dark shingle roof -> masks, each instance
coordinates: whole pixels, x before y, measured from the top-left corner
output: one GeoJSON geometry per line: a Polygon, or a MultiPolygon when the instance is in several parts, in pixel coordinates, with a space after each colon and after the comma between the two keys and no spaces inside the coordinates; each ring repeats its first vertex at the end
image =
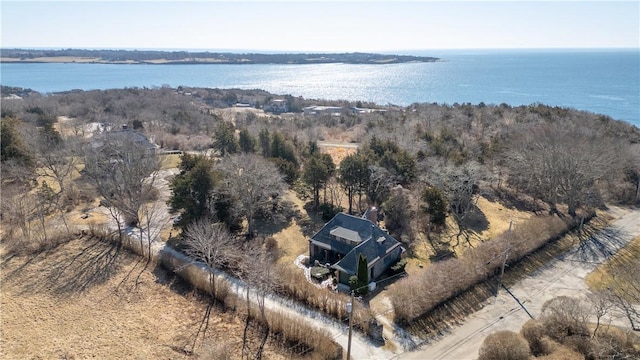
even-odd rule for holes
{"type": "Polygon", "coordinates": [[[150,141],[146,136],[139,132],[127,129],[120,130],[108,131],[95,136],[92,142],[92,146],[95,148],[101,148],[108,143],[114,143],[116,144],[120,142],[135,144],[140,150],[153,150],[158,147],[150,141]]]}
{"type": "Polygon", "coordinates": [[[384,257],[389,251],[401,245],[399,242],[376,226],[373,230],[373,237],[361,243],[348,253],[345,257],[335,264],[332,267],[355,276],[357,267],[359,255],[361,254],[365,256],[369,265],[380,258],[384,257]]]}
{"type": "Polygon", "coordinates": [[[317,233],[310,239],[330,246],[332,251],[344,254],[344,257],[332,267],[350,274],[355,274],[359,255],[362,254],[366,257],[369,264],[388,253],[391,249],[395,248],[401,244],[388,234],[366,219],[349,215],[343,213],[339,213],[332,219],[317,233]],[[336,240],[332,234],[341,236],[352,240],[357,236],[361,241],[355,246],[342,241],[336,240]]]}

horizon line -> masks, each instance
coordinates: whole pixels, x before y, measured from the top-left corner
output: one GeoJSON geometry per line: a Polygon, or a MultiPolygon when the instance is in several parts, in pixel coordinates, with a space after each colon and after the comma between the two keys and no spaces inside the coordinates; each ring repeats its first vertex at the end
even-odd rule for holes
{"type": "Polygon", "coordinates": [[[483,47],[475,48],[471,47],[467,48],[432,48],[398,49],[358,50],[295,50],[273,49],[246,49],[236,48],[232,49],[220,48],[159,48],[151,47],[147,48],[141,47],[50,47],[35,46],[33,47],[27,46],[1,46],[0,50],[50,50],[54,51],[69,50],[80,50],[97,51],[101,50],[140,51],[179,52],[199,52],[222,53],[234,53],[238,54],[249,53],[258,54],[262,53],[267,54],[330,54],[353,53],[370,53],[387,54],[392,53],[399,55],[398,53],[434,51],[527,51],[552,50],[554,51],[571,50],[575,51],[586,50],[605,50],[609,51],[622,50],[636,50],[640,51],[640,46],[636,47],[483,47]]]}

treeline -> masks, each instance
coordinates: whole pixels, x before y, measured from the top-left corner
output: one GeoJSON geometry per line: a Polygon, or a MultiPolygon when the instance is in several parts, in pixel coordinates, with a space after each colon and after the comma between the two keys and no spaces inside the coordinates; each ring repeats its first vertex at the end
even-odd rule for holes
{"type": "Polygon", "coordinates": [[[127,61],[146,62],[154,60],[166,60],[171,62],[190,63],[196,63],[208,60],[215,63],[236,64],[307,64],[330,63],[368,64],[381,64],[413,62],[434,62],[439,58],[404,55],[392,55],[369,53],[321,53],[315,54],[296,53],[274,54],[255,53],[203,52],[144,50],[106,50],[69,49],[51,50],[19,49],[2,49],[3,58],[28,59],[54,57],[96,58],[106,62],[122,62],[127,61]]]}
{"type": "MultiPolygon", "coordinates": [[[[325,203],[338,203],[339,195],[332,187],[342,187],[348,196],[350,211],[359,211],[369,204],[387,205],[396,209],[388,214],[395,235],[409,242],[428,225],[433,229],[443,225],[442,218],[451,217],[463,231],[478,210],[473,200],[479,195],[494,198],[526,210],[556,212],[561,210],[575,216],[579,210],[600,206],[606,202],[633,203],[640,199],[640,131],[632,125],[601,115],[570,109],[535,104],[527,106],[452,104],[415,104],[406,108],[386,107],[383,113],[308,116],[298,113],[269,116],[250,110],[235,110],[229,106],[238,101],[261,104],[276,96],[259,90],[232,90],[163,87],[153,89],[143,88],[97,91],[77,91],[46,96],[30,95],[21,100],[3,100],[2,112],[7,124],[26,132],[23,141],[35,133],[27,129],[53,123],[61,114],[70,118],[63,125],[76,135],[88,135],[91,124],[102,124],[113,129],[125,125],[142,132],[166,149],[191,150],[212,149],[223,155],[239,152],[256,153],[276,164],[289,185],[304,184],[316,208],[325,203]],[[332,164],[342,171],[319,167],[317,142],[327,139],[361,143],[358,153],[345,159],[345,164],[332,164]],[[304,173],[311,168],[327,173],[326,178],[304,173]],[[444,203],[444,214],[438,214],[434,202],[444,203]],[[396,206],[404,196],[408,198],[407,207],[396,206]]],[[[16,157],[26,159],[35,146],[24,145],[16,157]]],[[[286,95],[286,99],[303,103],[314,101],[286,95]]],[[[8,141],[6,151],[15,153],[16,147],[8,141]]],[[[354,103],[333,101],[347,105],[358,105],[354,103]]]]}

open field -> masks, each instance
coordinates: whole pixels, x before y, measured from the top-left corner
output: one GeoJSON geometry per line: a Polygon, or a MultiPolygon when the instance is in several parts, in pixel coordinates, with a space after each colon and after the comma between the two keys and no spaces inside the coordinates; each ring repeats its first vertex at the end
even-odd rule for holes
{"type": "MultiPolygon", "coordinates": [[[[84,238],[71,241],[53,250],[35,255],[13,257],[3,254],[0,282],[1,298],[0,359],[51,358],[176,359],[187,358],[183,350],[189,350],[207,305],[190,288],[161,269],[151,265],[146,268],[143,260],[113,245],[92,239],[84,238]]],[[[205,344],[195,353],[209,359],[213,344],[226,344],[231,355],[222,358],[239,358],[243,321],[231,313],[223,313],[213,310],[205,344]]],[[[272,352],[267,344],[267,359],[282,357],[272,352]]]]}
{"type": "Polygon", "coordinates": [[[628,268],[633,264],[637,264],[640,263],[640,235],[617,253],[610,259],[598,267],[585,279],[590,288],[598,289],[611,288],[617,288],[623,285],[614,278],[614,274],[626,271],[623,269],[628,268]]]}

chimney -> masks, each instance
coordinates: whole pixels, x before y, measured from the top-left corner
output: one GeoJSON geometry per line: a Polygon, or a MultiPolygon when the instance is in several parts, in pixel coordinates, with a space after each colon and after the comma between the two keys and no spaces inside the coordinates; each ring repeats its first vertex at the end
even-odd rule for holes
{"type": "Polygon", "coordinates": [[[378,211],[376,207],[374,206],[370,208],[368,212],[368,220],[374,224],[377,225],[378,223],[378,211]]]}

